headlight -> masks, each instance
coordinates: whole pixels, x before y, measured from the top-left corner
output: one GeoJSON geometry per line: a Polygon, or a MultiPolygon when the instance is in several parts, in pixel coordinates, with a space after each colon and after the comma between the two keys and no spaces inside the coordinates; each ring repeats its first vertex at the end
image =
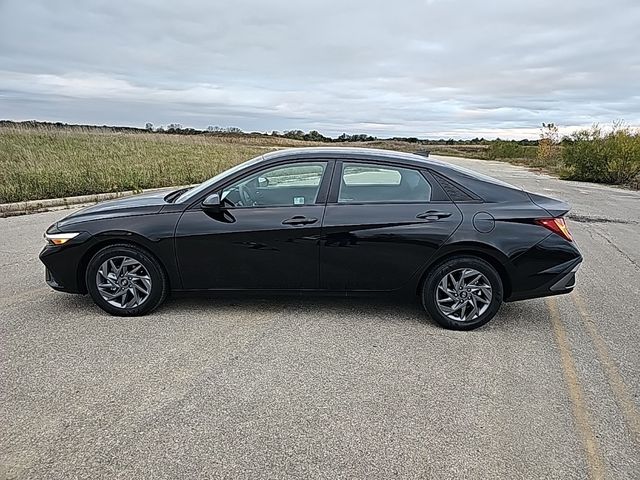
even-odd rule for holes
{"type": "Polygon", "coordinates": [[[55,233],[49,234],[45,233],[44,236],[49,243],[53,245],[62,245],[74,238],[80,234],[80,232],[76,232],[74,233],[55,233]]]}

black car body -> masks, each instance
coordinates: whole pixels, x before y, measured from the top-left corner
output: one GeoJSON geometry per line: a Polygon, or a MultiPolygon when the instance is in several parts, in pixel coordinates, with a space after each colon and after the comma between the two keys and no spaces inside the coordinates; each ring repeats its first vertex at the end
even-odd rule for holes
{"type": "MultiPolygon", "coordinates": [[[[112,245],[128,245],[137,249],[158,265],[167,292],[191,291],[322,292],[342,294],[364,292],[420,293],[433,270],[451,258],[473,258],[489,265],[499,276],[501,301],[512,301],[571,292],[575,283],[575,273],[582,259],[561,218],[570,208],[565,202],[529,193],[489,177],[420,156],[380,150],[341,148],[313,148],[277,151],[246,162],[186,192],[159,191],[100,203],[69,215],[46,230],[50,239],[65,233],[75,236],[57,245],[50,242],[40,254],[50,287],[70,293],[93,293],[87,270],[95,254],[112,245]]],[[[449,328],[474,328],[473,322],[446,323],[449,328]]],[[[115,314],[146,313],[141,309],[126,312],[105,308],[115,314]]]]}

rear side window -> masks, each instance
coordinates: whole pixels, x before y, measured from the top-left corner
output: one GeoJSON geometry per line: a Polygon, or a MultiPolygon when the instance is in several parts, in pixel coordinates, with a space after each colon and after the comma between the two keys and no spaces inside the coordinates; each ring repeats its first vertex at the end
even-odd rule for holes
{"type": "Polygon", "coordinates": [[[338,203],[361,203],[426,202],[430,201],[431,195],[431,187],[423,175],[417,170],[406,168],[359,163],[352,163],[344,162],[338,198],[338,203]]]}

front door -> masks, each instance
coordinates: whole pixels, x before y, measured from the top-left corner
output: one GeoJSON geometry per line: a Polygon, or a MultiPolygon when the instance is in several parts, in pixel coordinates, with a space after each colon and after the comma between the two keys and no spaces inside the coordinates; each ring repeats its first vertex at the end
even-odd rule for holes
{"type": "Polygon", "coordinates": [[[450,201],[433,201],[431,186],[424,173],[416,169],[370,163],[346,162],[336,166],[331,194],[325,213],[321,246],[321,287],[336,291],[388,291],[402,288],[421,270],[435,252],[458,227],[462,219],[459,209],[450,201]]]}
{"type": "Polygon", "coordinates": [[[179,221],[176,232],[176,250],[184,288],[191,289],[317,289],[319,285],[319,239],[326,200],[319,196],[323,182],[329,182],[327,161],[307,161],[275,166],[247,176],[219,190],[224,206],[223,212],[212,214],[197,205],[186,211],[179,221]]]}

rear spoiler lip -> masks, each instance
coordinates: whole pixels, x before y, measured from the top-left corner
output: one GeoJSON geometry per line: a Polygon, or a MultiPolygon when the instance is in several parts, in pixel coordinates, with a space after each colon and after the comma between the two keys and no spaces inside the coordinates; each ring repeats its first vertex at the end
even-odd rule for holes
{"type": "Polygon", "coordinates": [[[526,192],[531,202],[545,211],[553,218],[561,217],[567,214],[571,209],[570,205],[566,202],[549,197],[528,192],[526,192]]]}

